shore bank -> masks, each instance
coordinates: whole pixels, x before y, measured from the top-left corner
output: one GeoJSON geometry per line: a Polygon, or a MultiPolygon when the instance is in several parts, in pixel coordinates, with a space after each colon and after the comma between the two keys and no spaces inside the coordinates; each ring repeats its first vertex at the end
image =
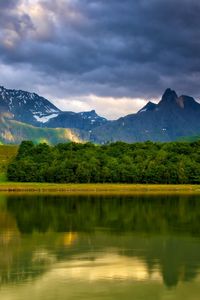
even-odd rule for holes
{"type": "Polygon", "coordinates": [[[5,182],[0,184],[0,192],[16,192],[53,193],[106,193],[121,194],[128,193],[126,194],[143,193],[187,193],[200,193],[200,185],[160,185],[154,184],[156,185],[150,184],[152,185],[146,184],[62,184],[40,183],[21,183],[5,182]]]}

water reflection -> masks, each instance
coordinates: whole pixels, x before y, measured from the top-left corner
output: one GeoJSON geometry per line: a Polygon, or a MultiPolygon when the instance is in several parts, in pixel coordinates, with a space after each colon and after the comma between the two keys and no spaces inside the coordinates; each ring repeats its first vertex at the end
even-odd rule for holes
{"type": "MultiPolygon", "coordinates": [[[[16,295],[11,298],[10,290],[20,285],[33,283],[43,285],[48,283],[53,285],[53,278],[59,288],[64,284],[71,285],[78,283],[79,289],[83,288],[85,292],[86,282],[105,289],[116,282],[125,283],[128,292],[138,283],[144,283],[160,289],[167,287],[169,291],[183,287],[190,283],[194,284],[200,292],[200,201],[199,196],[177,196],[120,196],[116,197],[96,196],[8,196],[0,199],[0,283],[4,288],[0,294],[1,300],[3,295],[5,299],[18,299],[16,295]]],[[[120,299],[120,289],[116,295],[108,299],[120,299]]],[[[89,286],[87,293],[91,292],[89,286]]],[[[94,293],[91,299],[95,299],[94,293]]],[[[48,299],[57,299],[49,297],[48,299]]]]}
{"type": "Polygon", "coordinates": [[[166,234],[169,233],[180,233],[199,236],[200,232],[200,200],[199,196],[180,196],[175,196],[120,196],[116,197],[90,196],[73,196],[69,197],[35,196],[12,196],[6,198],[6,209],[16,220],[19,229],[21,233],[42,232],[46,232],[50,230],[57,232],[94,232],[97,228],[101,228],[112,231],[119,232],[143,232],[151,234],[158,233],[166,234]]]}

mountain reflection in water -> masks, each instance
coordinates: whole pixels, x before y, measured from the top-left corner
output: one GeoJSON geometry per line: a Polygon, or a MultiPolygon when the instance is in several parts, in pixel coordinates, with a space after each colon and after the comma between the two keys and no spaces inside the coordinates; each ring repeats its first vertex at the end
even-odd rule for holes
{"type": "MultiPolygon", "coordinates": [[[[195,284],[199,294],[200,290],[200,197],[179,195],[171,196],[155,196],[149,195],[139,196],[20,196],[20,195],[0,197],[0,284],[2,288],[0,292],[0,299],[18,299],[13,289],[21,289],[19,295],[25,297],[25,291],[29,284],[39,286],[41,290],[49,282],[50,288],[55,280],[60,291],[64,288],[62,284],[76,285],[76,289],[83,289],[86,294],[84,282],[88,282],[95,285],[97,289],[104,284],[106,289],[115,282],[125,283],[129,292],[135,285],[144,283],[160,289],[165,287],[170,291],[190,283],[195,284]]],[[[109,293],[111,299],[120,299],[120,289],[116,295],[109,293]]],[[[41,292],[38,299],[47,297],[41,292]]],[[[45,299],[55,299],[50,297],[45,299]]],[[[68,296],[73,299],[72,295],[68,296]]]]}

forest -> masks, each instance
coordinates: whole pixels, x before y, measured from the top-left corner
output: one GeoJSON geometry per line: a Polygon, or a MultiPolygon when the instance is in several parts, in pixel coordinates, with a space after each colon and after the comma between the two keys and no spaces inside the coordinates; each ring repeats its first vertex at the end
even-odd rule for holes
{"type": "Polygon", "coordinates": [[[123,142],[117,142],[106,145],[97,145],[90,143],[81,144],[79,143],[66,143],[50,146],[44,143],[36,145],[31,141],[23,141],[20,146],[17,155],[8,166],[7,175],[9,181],[22,182],[38,182],[61,183],[135,183],[168,184],[200,184],[200,141],[190,142],[172,142],[168,143],[150,142],[128,144],[123,142]]]}

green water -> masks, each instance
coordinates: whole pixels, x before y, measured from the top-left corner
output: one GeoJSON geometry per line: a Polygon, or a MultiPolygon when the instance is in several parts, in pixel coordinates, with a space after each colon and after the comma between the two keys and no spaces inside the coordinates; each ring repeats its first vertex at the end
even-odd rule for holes
{"type": "Polygon", "coordinates": [[[200,300],[200,196],[147,196],[47,196],[0,196],[0,300],[27,300],[100,299],[126,299],[157,300],[161,299],[200,300]]]}

